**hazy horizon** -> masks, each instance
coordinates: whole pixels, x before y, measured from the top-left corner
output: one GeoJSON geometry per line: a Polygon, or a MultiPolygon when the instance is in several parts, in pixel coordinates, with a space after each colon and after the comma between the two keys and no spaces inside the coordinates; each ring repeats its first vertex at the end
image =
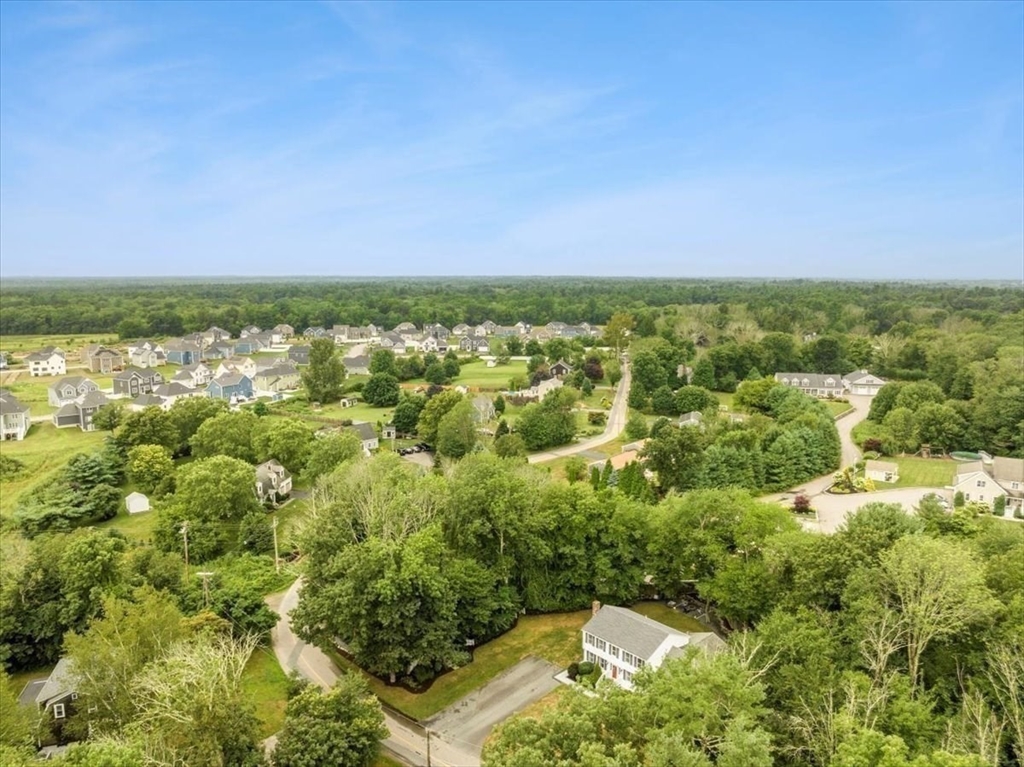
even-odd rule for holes
{"type": "Polygon", "coordinates": [[[354,279],[422,275],[644,277],[685,279],[1018,281],[1024,277],[1024,3],[624,4],[147,3],[143,4],[0,2],[0,273],[1,277],[226,278],[287,273],[354,279]]]}

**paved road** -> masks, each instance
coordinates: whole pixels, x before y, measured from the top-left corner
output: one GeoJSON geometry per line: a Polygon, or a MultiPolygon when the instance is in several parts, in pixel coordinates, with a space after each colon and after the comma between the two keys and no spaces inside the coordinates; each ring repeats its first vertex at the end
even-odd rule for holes
{"type": "Polygon", "coordinates": [[[876,502],[901,504],[908,512],[916,507],[924,495],[937,492],[936,488],[919,487],[884,490],[870,493],[861,493],[845,495],[834,495],[823,493],[813,497],[813,507],[817,513],[817,519],[800,519],[805,528],[827,533],[835,533],[845,522],[847,515],[866,504],[876,502]]]}
{"type": "Polygon", "coordinates": [[[426,723],[431,730],[480,753],[484,743],[494,726],[542,697],[560,685],[555,676],[561,669],[553,664],[535,657],[528,657],[472,693],[438,714],[426,723]]]}
{"type": "MultiPolygon", "coordinates": [[[[306,679],[328,690],[332,686],[341,673],[332,660],[316,647],[298,638],[291,629],[289,614],[297,606],[301,582],[300,578],[286,592],[268,597],[266,602],[281,617],[271,633],[273,648],[282,668],[287,674],[296,669],[306,679]]],[[[385,712],[389,736],[382,742],[386,749],[406,764],[418,767],[426,764],[427,743],[420,727],[406,723],[385,712]]],[[[478,767],[480,763],[479,750],[471,750],[449,742],[444,735],[433,735],[431,739],[431,765],[438,767],[478,767]]]]}
{"type": "Polygon", "coordinates": [[[631,378],[631,372],[627,362],[622,362],[622,378],[619,383],[605,429],[602,434],[587,440],[547,451],[531,454],[528,459],[530,463],[539,463],[577,454],[593,449],[617,438],[624,430],[628,415],[627,401],[631,378]]]}

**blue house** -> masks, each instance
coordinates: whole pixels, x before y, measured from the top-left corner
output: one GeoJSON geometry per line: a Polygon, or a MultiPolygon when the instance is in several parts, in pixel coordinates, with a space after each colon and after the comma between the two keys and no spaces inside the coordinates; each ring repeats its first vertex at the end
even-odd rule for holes
{"type": "Polygon", "coordinates": [[[252,398],[254,391],[253,382],[248,376],[238,373],[229,373],[214,379],[206,388],[209,397],[228,400],[243,398],[252,398]]]}
{"type": "Polygon", "coordinates": [[[197,344],[187,341],[181,340],[167,341],[164,346],[167,362],[182,365],[191,365],[199,362],[201,358],[201,349],[197,344]]]}
{"type": "Polygon", "coordinates": [[[262,345],[254,338],[250,336],[242,338],[235,342],[234,349],[234,355],[247,355],[255,353],[262,349],[262,345]]]}
{"type": "Polygon", "coordinates": [[[218,342],[210,345],[203,350],[203,359],[207,360],[218,359],[226,359],[235,355],[234,344],[227,342],[218,342]]]}

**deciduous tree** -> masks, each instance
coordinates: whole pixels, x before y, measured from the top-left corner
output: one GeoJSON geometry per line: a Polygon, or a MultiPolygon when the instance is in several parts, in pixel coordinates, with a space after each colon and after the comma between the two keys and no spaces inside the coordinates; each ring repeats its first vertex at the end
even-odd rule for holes
{"type": "Polygon", "coordinates": [[[301,379],[310,401],[317,402],[333,402],[340,397],[344,383],[346,372],[336,345],[332,338],[315,338],[310,342],[309,365],[302,370],[301,379]]]}

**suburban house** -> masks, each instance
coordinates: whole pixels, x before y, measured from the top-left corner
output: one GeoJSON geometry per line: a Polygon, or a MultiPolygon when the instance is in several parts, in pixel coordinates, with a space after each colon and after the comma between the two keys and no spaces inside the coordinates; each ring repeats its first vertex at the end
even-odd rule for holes
{"type": "Polygon", "coordinates": [[[898,466],[896,463],[876,460],[867,460],[865,463],[865,478],[878,482],[894,483],[898,481],[899,477],[898,466]]]}
{"type": "Polygon", "coordinates": [[[129,350],[128,360],[130,366],[140,368],[150,368],[159,366],[165,364],[166,358],[163,352],[155,349],[138,348],[129,350]]]}
{"type": "Polygon", "coordinates": [[[321,326],[312,326],[306,328],[303,332],[303,337],[308,338],[317,338],[324,337],[329,333],[321,326]]]}
{"type": "Polygon", "coordinates": [[[50,715],[54,721],[59,723],[68,718],[74,713],[75,704],[78,699],[77,687],[78,681],[69,660],[65,658],[61,658],[46,680],[34,683],[38,688],[34,701],[41,711],[50,715]]]}
{"type": "Polygon", "coordinates": [[[247,355],[256,353],[264,349],[265,345],[258,336],[253,335],[241,338],[233,343],[233,351],[235,355],[247,355]]]}
{"type": "Polygon", "coordinates": [[[542,401],[547,394],[554,390],[562,387],[563,383],[561,379],[553,378],[540,381],[536,386],[534,386],[522,393],[522,396],[542,401]]]}
{"type": "Polygon", "coordinates": [[[602,606],[595,601],[593,616],[583,628],[582,646],[584,659],[601,667],[604,676],[622,688],[632,690],[634,673],[645,667],[658,668],[667,658],[684,657],[687,647],[696,647],[712,654],[725,646],[724,641],[711,632],[690,633],[682,632],[628,609],[614,606],[602,606]]]}
{"type": "Polygon", "coordinates": [[[99,409],[109,404],[108,398],[101,392],[97,390],[87,393],[76,400],[63,405],[52,415],[53,421],[56,428],[78,427],[84,431],[93,431],[94,427],[92,422],[95,414],[99,409]]]}
{"type": "Polygon", "coordinates": [[[153,389],[152,394],[161,398],[164,400],[164,408],[169,409],[178,399],[207,396],[205,390],[194,388],[182,382],[175,380],[159,385],[153,389]]]}
{"type": "Polygon", "coordinates": [[[479,354],[485,354],[489,353],[489,345],[486,338],[475,336],[466,336],[461,339],[459,345],[459,350],[479,354]]]}
{"type": "Polygon", "coordinates": [[[299,372],[292,362],[279,362],[278,365],[258,371],[253,379],[256,390],[276,392],[293,390],[299,387],[301,379],[299,372]]]}
{"type": "Polygon", "coordinates": [[[54,347],[48,347],[26,356],[25,361],[29,365],[30,376],[35,377],[61,375],[66,375],[66,362],[64,352],[54,347]]]}
{"type": "Polygon", "coordinates": [[[150,510],[150,503],[148,497],[144,494],[136,491],[127,495],[125,501],[126,510],[130,514],[142,513],[150,510]]]}
{"type": "Polygon", "coordinates": [[[444,341],[448,339],[452,333],[448,328],[438,323],[429,323],[424,326],[423,330],[424,334],[433,336],[440,341],[444,341]]]}
{"type": "Polygon", "coordinates": [[[214,372],[214,378],[231,373],[240,373],[251,378],[255,377],[257,370],[256,364],[251,357],[231,357],[221,361],[216,368],[214,372]]]}
{"type": "Polygon", "coordinates": [[[487,335],[491,335],[494,334],[498,327],[497,324],[489,320],[485,320],[481,325],[487,335]]]}
{"type": "Polygon", "coordinates": [[[202,348],[195,342],[183,339],[167,341],[164,345],[164,352],[166,356],[167,362],[184,366],[191,365],[200,362],[202,355],[202,348]]]}
{"type": "Polygon", "coordinates": [[[464,323],[460,323],[452,327],[451,334],[456,336],[461,337],[468,335],[471,331],[470,326],[464,323]]]}
{"type": "Polygon", "coordinates": [[[357,434],[361,442],[364,453],[368,455],[372,451],[377,450],[379,446],[379,441],[378,436],[372,424],[365,422],[351,424],[350,430],[357,434]]]}
{"type": "Polygon", "coordinates": [[[382,335],[379,343],[382,349],[390,349],[396,354],[404,354],[406,349],[406,339],[397,333],[393,332],[389,332],[382,335]]]}
{"type": "Polygon", "coordinates": [[[294,336],[295,332],[293,327],[287,324],[280,324],[271,329],[271,336],[274,344],[280,344],[285,339],[294,336]]]}
{"type": "Polygon", "coordinates": [[[568,363],[563,360],[560,360],[549,367],[549,371],[551,375],[557,378],[562,378],[573,373],[573,368],[568,363]]]}
{"type": "Polygon", "coordinates": [[[488,329],[483,325],[476,325],[467,335],[472,337],[481,338],[485,338],[488,334],[488,329]]]}
{"type": "Polygon", "coordinates": [[[520,332],[518,328],[514,326],[499,326],[496,327],[493,335],[500,338],[506,338],[520,335],[520,332]]]}
{"type": "Polygon", "coordinates": [[[446,339],[440,339],[436,336],[430,333],[418,341],[420,350],[424,352],[435,352],[443,354],[447,352],[448,348],[448,344],[446,339]]]}
{"type": "Polygon", "coordinates": [[[850,394],[872,396],[876,395],[881,387],[886,383],[883,379],[877,377],[871,374],[866,370],[856,370],[844,376],[842,381],[845,388],[850,394]]]}
{"type": "Polygon", "coordinates": [[[254,390],[252,378],[240,373],[229,373],[216,378],[208,385],[206,390],[210,397],[232,401],[240,399],[248,399],[253,396],[254,390]]]}
{"type": "Polygon", "coordinates": [[[974,501],[991,504],[999,497],[1005,497],[1006,508],[1009,512],[1024,509],[1024,459],[1001,457],[994,457],[982,452],[982,460],[967,462],[958,465],[952,486],[953,493],[963,493],[964,500],[968,502],[974,501]]]}
{"type": "Polygon", "coordinates": [[[90,371],[96,373],[112,373],[123,368],[123,357],[120,352],[101,345],[92,344],[84,347],[81,354],[81,360],[90,371]]]}
{"type": "Polygon", "coordinates": [[[212,326],[201,334],[203,340],[206,344],[210,345],[230,340],[232,338],[231,333],[217,326],[212,326]]]}
{"type": "Polygon", "coordinates": [[[363,355],[362,356],[346,357],[342,361],[349,375],[369,375],[370,357],[363,355]]]}
{"type": "Polygon", "coordinates": [[[288,359],[297,365],[309,365],[310,348],[308,345],[304,346],[300,345],[301,346],[291,346],[287,353],[288,359]]]}
{"type": "Polygon", "coordinates": [[[74,400],[90,391],[99,391],[99,386],[89,379],[81,376],[68,376],[51,385],[48,389],[48,403],[55,408],[74,400]]]}
{"type": "Polygon", "coordinates": [[[202,358],[207,360],[222,359],[228,359],[235,355],[234,343],[222,342],[215,342],[204,348],[202,354],[202,358]]]}
{"type": "Polygon", "coordinates": [[[117,374],[113,379],[113,393],[136,397],[140,394],[152,392],[155,387],[163,383],[163,377],[158,371],[151,369],[140,369],[130,368],[117,374]]]}
{"type": "Polygon", "coordinates": [[[590,462],[587,466],[588,471],[596,467],[599,471],[603,471],[606,465],[610,464],[613,475],[620,471],[628,465],[640,460],[640,449],[624,450],[620,453],[608,458],[600,459],[590,462]]]}
{"type": "Polygon", "coordinates": [[[282,464],[272,459],[255,467],[255,491],[258,499],[261,504],[268,502],[275,504],[285,497],[289,495],[292,489],[292,477],[282,464]]]}
{"type": "Polygon", "coordinates": [[[841,397],[846,392],[841,375],[832,374],[794,373],[775,373],[775,380],[785,385],[800,389],[804,393],[814,397],[825,398],[841,397]]]}
{"type": "Polygon", "coordinates": [[[261,334],[262,332],[259,327],[254,325],[250,325],[242,328],[240,332],[240,337],[244,338],[261,334]]]}
{"type": "Polygon", "coordinates": [[[496,413],[493,401],[487,396],[479,395],[472,400],[472,404],[476,412],[479,422],[486,423],[492,420],[496,417],[496,413]]]}
{"type": "Polygon", "coordinates": [[[186,365],[176,372],[172,378],[173,381],[195,388],[204,387],[214,378],[214,372],[210,367],[200,361],[192,364],[186,365]]]}
{"type": "Polygon", "coordinates": [[[22,441],[30,430],[31,418],[29,407],[19,402],[15,396],[5,389],[0,389],[0,436],[4,440],[22,441]]]}
{"type": "Polygon", "coordinates": [[[169,406],[164,398],[156,394],[144,393],[135,398],[129,403],[128,408],[131,411],[139,411],[144,410],[149,407],[157,407],[166,410],[169,406]]]}

